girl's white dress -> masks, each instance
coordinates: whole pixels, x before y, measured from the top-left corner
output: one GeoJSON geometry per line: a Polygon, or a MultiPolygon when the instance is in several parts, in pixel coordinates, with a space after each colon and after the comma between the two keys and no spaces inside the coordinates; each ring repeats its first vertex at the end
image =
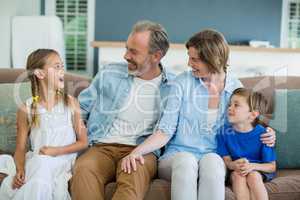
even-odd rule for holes
{"type": "MultiPolygon", "coordinates": [[[[74,131],[72,122],[73,110],[65,105],[62,101],[55,105],[51,111],[48,111],[43,107],[39,105],[37,109],[40,114],[40,123],[39,127],[32,128],[29,134],[31,150],[26,153],[25,170],[25,184],[19,189],[12,190],[12,181],[16,171],[14,162],[12,157],[7,155],[0,155],[0,172],[8,174],[8,175],[3,181],[0,188],[0,200],[66,200],[71,199],[68,190],[68,182],[71,177],[71,170],[75,161],[76,155],[75,153],[53,157],[44,155],[39,155],[39,150],[44,146],[64,146],[72,144],[76,141],[76,135],[74,131]]],[[[32,102],[32,98],[26,101],[27,110],[30,111],[30,106],[32,102]]],[[[29,114],[29,120],[31,119],[29,114]]]]}

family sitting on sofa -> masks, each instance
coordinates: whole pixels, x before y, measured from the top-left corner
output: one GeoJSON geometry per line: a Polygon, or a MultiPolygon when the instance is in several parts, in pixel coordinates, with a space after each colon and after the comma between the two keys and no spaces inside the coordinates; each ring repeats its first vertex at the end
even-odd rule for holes
{"type": "Polygon", "coordinates": [[[193,35],[186,44],[187,52],[189,57],[188,64],[193,70],[184,72],[176,77],[164,69],[161,62],[169,47],[168,35],[162,25],[149,21],[141,21],[135,24],[126,42],[126,52],[124,56],[127,63],[117,63],[109,64],[99,71],[89,87],[82,91],[77,99],[64,92],[64,69],[63,64],[57,52],[49,49],[38,49],[28,56],[26,69],[31,82],[32,96],[17,111],[17,140],[14,158],[8,155],[0,155],[0,171],[5,177],[0,187],[0,197],[4,199],[38,199],[42,200],[53,199],[58,200],[75,199],[105,199],[105,185],[112,181],[116,181],[117,186],[112,199],[126,200],[143,199],[152,180],[156,175],[171,182],[171,198],[175,200],[189,199],[194,200],[225,200],[225,181],[228,177],[237,199],[269,199],[263,181],[272,180],[276,167],[276,155],[273,147],[275,143],[275,133],[273,129],[263,126],[259,118],[266,113],[268,102],[261,93],[241,88],[242,84],[227,72],[227,65],[229,54],[229,47],[222,34],[214,30],[204,30],[193,35]],[[30,151],[26,152],[26,142],[29,137],[30,143],[30,151]],[[77,152],[83,150],[82,154],[76,160],[77,152]]]}

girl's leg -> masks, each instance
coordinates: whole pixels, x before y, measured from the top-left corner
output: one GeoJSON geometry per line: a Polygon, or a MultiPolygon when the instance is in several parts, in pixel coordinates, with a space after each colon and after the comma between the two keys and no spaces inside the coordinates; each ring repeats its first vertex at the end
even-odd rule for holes
{"type": "Polygon", "coordinates": [[[169,158],[160,160],[158,170],[159,177],[164,179],[171,180],[171,200],[181,200],[185,199],[192,200],[197,200],[197,189],[198,167],[198,162],[195,156],[190,153],[186,152],[180,152],[169,158]]]}
{"type": "Polygon", "coordinates": [[[242,176],[238,173],[234,171],[233,171],[230,176],[233,191],[237,200],[250,200],[250,192],[247,184],[247,180],[245,176],[242,176]]]}
{"type": "Polygon", "coordinates": [[[198,200],[224,200],[225,198],[225,183],[226,167],[221,157],[218,155],[214,153],[209,153],[205,155],[204,155],[200,161],[199,162],[199,181],[198,196],[198,200]]]}
{"type": "Polygon", "coordinates": [[[254,200],[268,200],[268,194],[263,182],[262,176],[259,172],[255,171],[248,173],[246,180],[247,178],[247,183],[250,190],[251,195],[251,199],[254,200]]]}

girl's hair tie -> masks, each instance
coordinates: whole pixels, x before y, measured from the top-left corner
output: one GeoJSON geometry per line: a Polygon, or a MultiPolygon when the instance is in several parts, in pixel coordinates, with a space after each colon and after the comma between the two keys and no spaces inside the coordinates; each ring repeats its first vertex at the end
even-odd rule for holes
{"type": "Polygon", "coordinates": [[[36,102],[34,103],[38,102],[39,98],[38,94],[37,96],[33,96],[32,99],[33,97],[33,102],[36,102]]]}

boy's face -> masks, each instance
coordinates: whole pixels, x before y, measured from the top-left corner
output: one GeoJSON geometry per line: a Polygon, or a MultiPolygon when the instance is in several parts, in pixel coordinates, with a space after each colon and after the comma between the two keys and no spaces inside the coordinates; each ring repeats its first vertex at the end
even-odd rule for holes
{"type": "Polygon", "coordinates": [[[249,106],[245,97],[238,95],[233,95],[231,98],[230,103],[228,107],[228,118],[229,122],[233,124],[237,124],[252,123],[256,117],[254,112],[250,112],[250,110],[249,106]]]}

